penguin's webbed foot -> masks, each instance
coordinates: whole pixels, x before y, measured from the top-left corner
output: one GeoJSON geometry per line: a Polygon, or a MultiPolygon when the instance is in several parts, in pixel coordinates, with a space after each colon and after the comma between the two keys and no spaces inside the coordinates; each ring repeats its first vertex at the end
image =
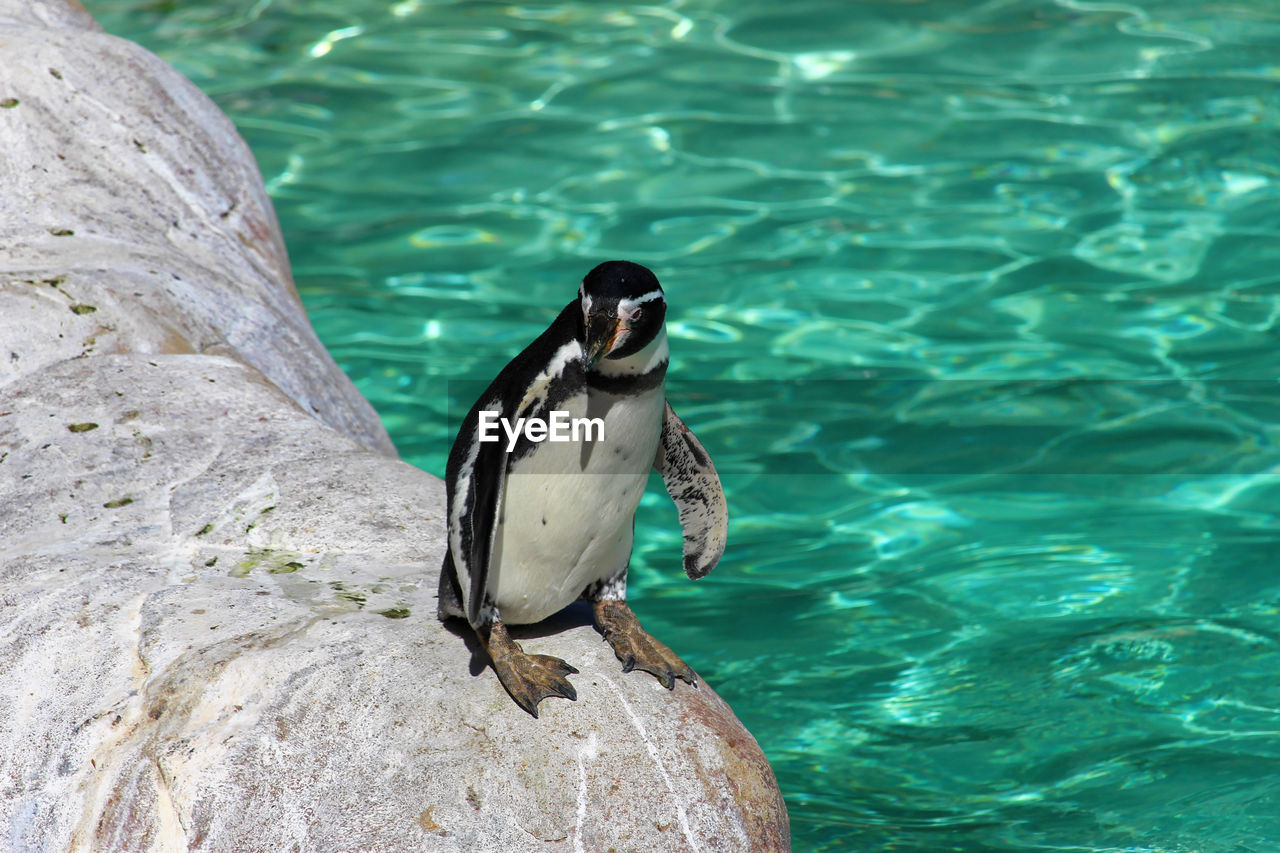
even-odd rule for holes
{"type": "Polygon", "coordinates": [[[538,654],[531,655],[524,652],[519,644],[512,639],[501,622],[495,622],[491,628],[486,647],[499,680],[515,702],[534,717],[538,718],[538,704],[546,698],[554,695],[576,701],[576,690],[565,676],[580,672],[576,668],[556,657],[538,654]]]}
{"type": "Polygon", "coordinates": [[[692,669],[664,644],[643,630],[637,618],[624,601],[598,601],[593,604],[594,620],[596,628],[611,646],[622,663],[624,673],[639,669],[653,674],[665,688],[672,689],[676,678],[696,687],[697,679],[692,669]]]}

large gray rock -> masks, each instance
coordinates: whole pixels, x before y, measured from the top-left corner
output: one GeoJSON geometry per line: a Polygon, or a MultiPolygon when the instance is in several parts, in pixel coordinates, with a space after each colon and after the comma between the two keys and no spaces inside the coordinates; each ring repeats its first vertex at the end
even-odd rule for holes
{"type": "Polygon", "coordinates": [[[278,229],[249,152],[216,107],[168,66],[132,44],[103,35],[76,4],[51,0],[0,0],[0,458],[0,849],[49,851],[786,850],[788,822],[772,773],[754,741],[708,686],[665,691],[647,674],[622,674],[611,652],[577,612],[527,634],[526,649],[561,656],[579,667],[577,703],[547,700],[538,721],[519,711],[459,638],[435,621],[435,583],[443,545],[443,490],[438,480],[398,461],[376,417],[316,341],[292,286],[278,229]]]}

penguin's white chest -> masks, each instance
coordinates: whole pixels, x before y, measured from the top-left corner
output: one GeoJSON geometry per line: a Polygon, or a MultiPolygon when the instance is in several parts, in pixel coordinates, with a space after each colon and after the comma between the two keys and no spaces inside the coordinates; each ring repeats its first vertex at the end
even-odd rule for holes
{"type": "Polygon", "coordinates": [[[665,393],[662,385],[634,396],[615,396],[594,391],[570,398],[558,406],[574,418],[600,418],[604,424],[602,439],[540,443],[533,452],[516,462],[507,478],[489,569],[489,586],[504,622],[530,623],[542,620],[578,599],[588,584],[613,575],[626,566],[631,554],[634,516],[657,451],[663,421],[665,393]]]}

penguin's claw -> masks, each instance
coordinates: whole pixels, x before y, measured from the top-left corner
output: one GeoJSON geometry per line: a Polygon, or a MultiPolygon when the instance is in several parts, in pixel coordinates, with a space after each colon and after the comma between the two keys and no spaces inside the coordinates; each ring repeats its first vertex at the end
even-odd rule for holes
{"type": "Polygon", "coordinates": [[[526,656],[560,677],[579,673],[578,669],[561,659],[547,655],[536,654],[526,656]]]}
{"type": "Polygon", "coordinates": [[[539,716],[538,705],[545,698],[556,696],[574,701],[577,697],[576,690],[565,676],[578,673],[578,669],[558,658],[542,654],[531,655],[524,652],[518,643],[512,640],[501,623],[495,623],[490,633],[487,649],[499,680],[514,701],[535,718],[539,716]]]}
{"type": "Polygon", "coordinates": [[[666,689],[673,689],[676,678],[693,686],[697,687],[697,678],[692,669],[664,644],[644,631],[635,615],[624,602],[612,601],[594,602],[595,626],[611,646],[622,663],[624,673],[639,669],[653,674],[666,689]]]}

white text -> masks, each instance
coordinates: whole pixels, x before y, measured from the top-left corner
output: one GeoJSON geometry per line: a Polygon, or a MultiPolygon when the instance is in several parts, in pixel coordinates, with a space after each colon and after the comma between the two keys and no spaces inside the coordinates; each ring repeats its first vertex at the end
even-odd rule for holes
{"type": "Polygon", "coordinates": [[[570,413],[564,410],[551,410],[549,420],[536,417],[517,418],[514,424],[494,411],[480,410],[478,425],[478,440],[483,443],[502,441],[498,431],[499,424],[507,439],[507,453],[513,450],[522,434],[529,442],[538,443],[544,441],[561,442],[604,441],[604,420],[600,418],[571,418],[570,413]]]}

